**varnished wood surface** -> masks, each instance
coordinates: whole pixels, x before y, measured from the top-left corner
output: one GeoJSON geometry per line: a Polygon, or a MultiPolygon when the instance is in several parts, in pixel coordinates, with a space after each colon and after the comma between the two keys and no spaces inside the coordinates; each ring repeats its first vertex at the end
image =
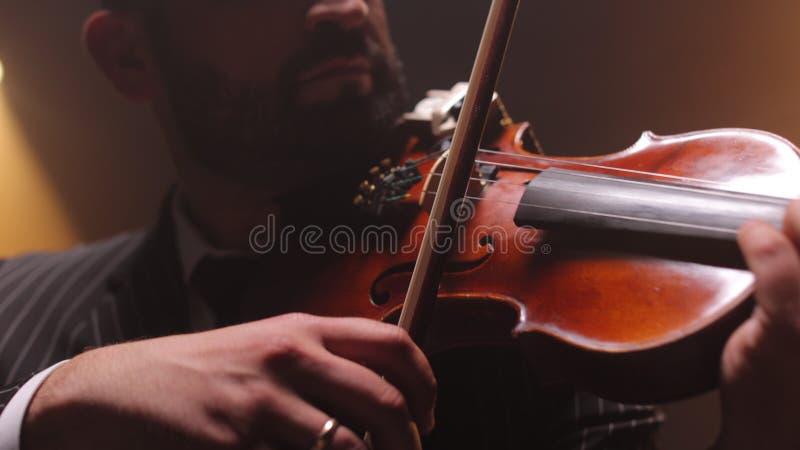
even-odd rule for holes
{"type": "MultiPolygon", "coordinates": [[[[605,236],[575,235],[557,230],[520,230],[513,222],[516,206],[524,191],[522,184],[536,176],[535,172],[505,168],[499,172],[499,182],[484,188],[473,219],[466,226],[466,235],[476,237],[501,231],[506,237],[526,233],[537,242],[535,255],[517,252],[511,242],[494,241],[493,249],[485,246],[450,256],[450,266],[442,276],[433,330],[424,346],[429,353],[453,347],[502,343],[524,346],[531,359],[561,372],[604,396],[621,400],[644,402],[679,398],[714,386],[721,348],[731,331],[747,316],[754,287],[754,277],[733,257],[720,252],[715,260],[704,248],[690,245],[676,253],[674,240],[653,238],[641,247],[605,236]]],[[[687,184],[699,184],[701,179],[737,191],[785,197],[800,197],[800,161],[796,147],[770,134],[747,130],[719,130],[668,137],[647,134],[627,151],[595,158],[551,158],[539,160],[512,156],[526,154],[519,138],[525,125],[511,126],[492,146],[504,154],[478,155],[481,160],[541,169],[577,161],[586,164],[581,170],[620,174],[603,166],[684,177],[687,184]]],[[[411,276],[407,269],[381,279],[388,269],[412,265],[415,254],[372,253],[359,255],[297,258],[297,266],[287,265],[285,269],[304,273],[307,278],[299,295],[290,282],[271,284],[290,299],[291,308],[324,315],[369,317],[378,320],[396,319],[411,276]],[[369,292],[373,289],[388,294],[385,305],[373,305],[369,292]]],[[[403,245],[414,247],[428,216],[422,211],[403,225],[403,245]]],[[[281,313],[274,306],[263,309],[262,315],[281,313]]],[[[636,174],[640,178],[663,179],[657,175],[636,174]]],[[[406,206],[413,208],[416,198],[406,206]]]]}

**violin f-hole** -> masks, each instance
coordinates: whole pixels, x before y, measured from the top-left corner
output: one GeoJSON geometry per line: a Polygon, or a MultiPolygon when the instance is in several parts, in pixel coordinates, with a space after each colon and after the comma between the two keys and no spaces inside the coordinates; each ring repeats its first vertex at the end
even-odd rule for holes
{"type": "MultiPolygon", "coordinates": [[[[386,288],[382,288],[382,285],[391,278],[398,276],[403,276],[409,279],[415,267],[415,262],[406,262],[389,268],[382,272],[371,285],[370,294],[370,302],[377,307],[382,307],[390,303],[394,296],[391,289],[386,288]]],[[[487,263],[491,258],[494,252],[494,238],[488,234],[481,237],[479,241],[480,248],[479,255],[476,259],[465,261],[453,261],[446,263],[443,274],[446,275],[462,274],[478,268],[487,263]]],[[[406,292],[397,292],[398,295],[397,300],[402,302],[402,296],[406,292]]],[[[407,285],[407,280],[403,283],[407,285]]]]}

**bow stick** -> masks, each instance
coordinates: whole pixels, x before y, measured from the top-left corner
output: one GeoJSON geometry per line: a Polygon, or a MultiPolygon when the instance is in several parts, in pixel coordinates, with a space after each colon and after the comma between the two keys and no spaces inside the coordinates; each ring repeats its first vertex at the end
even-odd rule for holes
{"type": "Polygon", "coordinates": [[[452,243],[456,222],[454,214],[466,192],[486,123],[494,94],[514,25],[520,0],[493,0],[471,76],[468,90],[455,132],[452,144],[441,179],[407,294],[399,324],[419,345],[423,343],[433,314],[443,267],[447,254],[447,244],[452,243]]]}

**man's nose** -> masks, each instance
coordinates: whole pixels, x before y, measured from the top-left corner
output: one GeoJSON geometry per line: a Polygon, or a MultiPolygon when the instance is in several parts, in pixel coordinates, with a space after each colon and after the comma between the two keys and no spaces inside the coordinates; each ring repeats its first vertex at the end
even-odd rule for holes
{"type": "Polygon", "coordinates": [[[356,29],[364,23],[369,14],[370,10],[366,0],[320,0],[313,3],[307,13],[306,26],[309,31],[314,31],[321,23],[332,23],[338,25],[346,30],[356,29]]]}

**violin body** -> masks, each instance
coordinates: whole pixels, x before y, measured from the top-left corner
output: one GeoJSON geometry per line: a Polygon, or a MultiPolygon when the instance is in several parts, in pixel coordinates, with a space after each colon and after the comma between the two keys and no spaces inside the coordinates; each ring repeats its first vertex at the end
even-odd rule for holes
{"type": "MultiPolygon", "coordinates": [[[[622,152],[591,158],[538,157],[525,147],[530,145],[529,124],[512,124],[506,116],[487,129],[483,146],[494,151],[480,154],[477,174],[469,193],[464,213],[442,277],[433,321],[422,348],[430,355],[458,347],[517,345],[534,366],[565,377],[608,399],[640,403],[672,400],[702,392],[716,386],[721,352],[728,337],[751,313],[754,276],[743,267],[736,243],[630,232],[559,228],[537,229],[514,222],[527,186],[545,169],[564,166],[595,174],[620,174],[619,169],[638,180],[678,177],[688,185],[698,179],[732,191],[779,197],[800,197],[800,152],[788,142],[768,133],[738,129],[709,131],[666,137],[645,133],[637,144],[622,152]]],[[[428,217],[426,202],[435,187],[441,161],[420,159],[427,149],[414,146],[414,139],[400,168],[409,161],[425,177],[411,186],[405,198],[390,205],[393,212],[379,217],[355,245],[342,234],[339,243],[353,251],[300,259],[286,265],[286,270],[302,270],[306,275],[305,289],[298,295],[296,286],[277,280],[270,285],[269,295],[287,296],[291,310],[330,316],[352,316],[396,322],[401,310],[428,217]],[[366,234],[377,238],[365,249],[362,245],[366,234]],[[397,233],[395,240],[389,236],[387,224],[397,233]]],[[[262,316],[285,312],[271,309],[259,311],[262,316]]]]}

